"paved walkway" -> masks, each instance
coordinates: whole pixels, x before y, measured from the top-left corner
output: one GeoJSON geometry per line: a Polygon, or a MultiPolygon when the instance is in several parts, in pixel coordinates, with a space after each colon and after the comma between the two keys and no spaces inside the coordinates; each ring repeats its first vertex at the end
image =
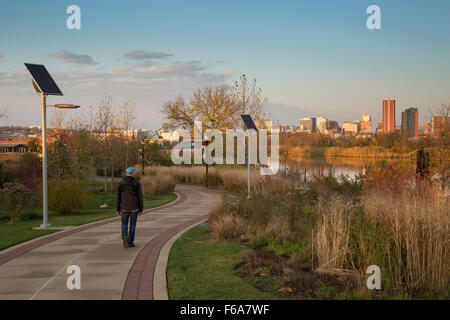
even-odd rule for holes
{"type": "Polygon", "coordinates": [[[28,242],[0,252],[0,300],[9,299],[149,299],[165,297],[164,287],[165,281],[165,263],[167,259],[169,240],[187,228],[206,219],[209,210],[220,199],[217,192],[199,187],[177,185],[176,190],[180,197],[174,202],[161,207],[147,210],[138,220],[135,243],[136,248],[124,249],[122,246],[119,217],[63,231],[28,242]],[[66,282],[69,275],[66,271],[69,265],[78,265],[81,270],[81,290],[67,290],[66,282]]]}

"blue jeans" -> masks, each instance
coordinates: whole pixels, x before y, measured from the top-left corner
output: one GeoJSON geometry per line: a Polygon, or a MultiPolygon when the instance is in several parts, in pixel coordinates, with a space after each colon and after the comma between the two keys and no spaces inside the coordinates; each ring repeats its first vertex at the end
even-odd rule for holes
{"type": "Polygon", "coordinates": [[[122,211],[121,214],[121,219],[122,223],[121,227],[122,235],[122,240],[124,237],[128,237],[128,242],[129,244],[133,244],[135,235],[136,225],[138,214],[138,212],[132,212],[122,211]],[[128,230],[128,225],[130,219],[130,224],[129,233],[128,230]]]}

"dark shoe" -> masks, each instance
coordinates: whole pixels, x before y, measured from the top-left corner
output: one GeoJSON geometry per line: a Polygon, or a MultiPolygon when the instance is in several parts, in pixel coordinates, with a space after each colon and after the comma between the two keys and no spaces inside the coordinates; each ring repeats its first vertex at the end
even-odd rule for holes
{"type": "Polygon", "coordinates": [[[133,244],[128,244],[128,247],[131,248],[135,247],[135,245],[133,244]]]}
{"type": "Polygon", "coordinates": [[[129,245],[128,242],[128,238],[127,237],[123,237],[123,247],[127,249],[128,249],[129,245]]]}

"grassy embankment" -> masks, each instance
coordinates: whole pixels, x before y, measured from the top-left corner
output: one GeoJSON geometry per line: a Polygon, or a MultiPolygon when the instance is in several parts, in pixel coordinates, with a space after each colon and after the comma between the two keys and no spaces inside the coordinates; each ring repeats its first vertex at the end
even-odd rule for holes
{"type": "MultiPolygon", "coordinates": [[[[169,289],[182,286],[182,279],[204,264],[216,271],[219,280],[223,271],[236,269],[241,278],[263,293],[293,299],[314,298],[349,299],[358,298],[392,299],[403,298],[449,298],[450,251],[449,244],[450,228],[450,211],[449,200],[438,187],[427,182],[411,185],[414,175],[411,168],[398,167],[394,164],[384,163],[379,168],[375,167],[364,177],[356,181],[344,180],[340,182],[330,177],[320,177],[306,184],[308,192],[289,177],[269,177],[253,176],[253,199],[246,200],[246,169],[212,169],[209,181],[222,188],[243,195],[238,199],[225,199],[224,203],[210,213],[211,237],[218,240],[217,245],[224,245],[219,241],[227,241],[246,248],[241,254],[241,262],[221,260],[220,251],[216,249],[216,265],[209,265],[207,255],[192,260],[192,264],[177,268],[176,260],[172,260],[172,273],[169,279],[169,289]],[[381,267],[382,290],[369,291],[366,286],[366,268],[374,264],[381,267]]],[[[150,168],[149,176],[171,176],[178,182],[201,184],[204,180],[203,168],[176,168],[150,168]]],[[[189,250],[193,252],[207,250],[204,243],[195,240],[189,250]]],[[[196,280],[198,291],[206,285],[199,276],[196,280]]],[[[175,288],[170,294],[173,299],[179,297],[175,288]]]]}

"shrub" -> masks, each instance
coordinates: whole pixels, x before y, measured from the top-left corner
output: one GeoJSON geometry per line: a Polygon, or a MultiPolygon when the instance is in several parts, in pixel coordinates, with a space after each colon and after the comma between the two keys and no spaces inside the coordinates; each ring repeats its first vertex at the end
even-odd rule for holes
{"type": "Polygon", "coordinates": [[[49,209],[54,211],[58,214],[63,215],[68,215],[81,209],[88,207],[90,204],[92,199],[90,193],[86,191],[85,187],[79,184],[75,183],[72,179],[67,178],[60,180],[51,180],[49,184],[49,209]]]}
{"type": "Polygon", "coordinates": [[[4,183],[3,187],[4,188],[0,189],[1,203],[2,207],[5,211],[10,220],[10,222],[14,223],[20,220],[21,215],[25,214],[30,207],[31,201],[31,196],[32,190],[19,183],[9,183],[4,183]]]}
{"type": "Polygon", "coordinates": [[[242,228],[241,224],[241,220],[226,209],[222,201],[214,208],[210,210],[209,215],[209,221],[213,235],[218,239],[233,239],[237,238],[240,233],[242,228]]]}
{"type": "Polygon", "coordinates": [[[2,165],[2,177],[4,180],[4,182],[14,182],[21,183],[30,188],[34,188],[41,180],[41,161],[38,156],[32,153],[26,153],[16,158],[18,159],[5,161],[2,165]]]}

